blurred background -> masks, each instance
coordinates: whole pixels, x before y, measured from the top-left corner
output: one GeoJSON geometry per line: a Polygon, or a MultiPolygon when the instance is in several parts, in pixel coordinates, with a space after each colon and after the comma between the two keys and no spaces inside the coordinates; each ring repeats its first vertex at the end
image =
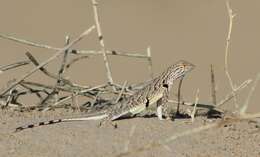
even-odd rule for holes
{"type": "MultiPolygon", "coordinates": [[[[118,50],[146,54],[147,46],[151,47],[154,74],[158,75],[170,65],[181,59],[186,60],[196,65],[196,69],[184,79],[182,93],[186,101],[194,101],[196,89],[200,89],[200,102],[211,103],[210,84],[210,64],[214,65],[217,87],[217,101],[222,100],[226,94],[230,93],[231,89],[224,71],[224,60],[225,46],[229,20],[225,0],[198,0],[194,1],[188,0],[115,0],[99,0],[99,14],[106,47],[109,50],[118,50]]],[[[75,1],[53,0],[38,1],[30,0],[25,1],[9,0],[1,0],[0,11],[1,26],[0,33],[6,34],[57,47],[63,47],[65,42],[65,36],[70,35],[72,39],[94,24],[92,5],[90,0],[79,0],[75,1]]],[[[256,75],[260,70],[259,56],[260,24],[260,0],[254,0],[247,1],[241,0],[234,0],[229,2],[235,14],[231,38],[229,58],[229,71],[234,82],[237,86],[247,79],[255,79],[256,75]]],[[[114,56],[109,56],[113,78],[115,82],[122,84],[126,80],[130,83],[138,83],[149,79],[148,63],[146,59],[129,58],[114,56]]],[[[72,81],[84,85],[97,85],[106,82],[105,69],[102,56],[94,56],[76,63],[66,74],[72,81]]],[[[25,52],[29,51],[40,61],[44,61],[54,53],[53,51],[23,45],[6,40],[0,38],[0,66],[18,61],[27,60],[25,52]]],[[[73,47],[88,50],[99,50],[100,46],[98,42],[96,30],[73,47]]],[[[0,76],[0,84],[2,88],[11,78],[17,78],[33,67],[31,64],[5,73],[0,76]]],[[[256,90],[250,102],[250,111],[260,111],[259,85],[256,90]]],[[[38,71],[28,80],[35,80],[49,84],[55,83],[38,71]]],[[[47,66],[51,72],[57,72],[61,60],[56,60],[47,66]]],[[[250,87],[240,92],[238,101],[240,105],[244,103],[250,87]]],[[[224,106],[234,107],[232,102],[224,106]]]]}

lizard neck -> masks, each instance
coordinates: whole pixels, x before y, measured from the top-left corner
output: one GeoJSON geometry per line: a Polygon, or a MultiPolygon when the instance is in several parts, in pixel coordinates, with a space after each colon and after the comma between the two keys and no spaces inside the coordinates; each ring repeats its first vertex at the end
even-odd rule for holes
{"type": "Polygon", "coordinates": [[[159,78],[162,81],[160,81],[162,85],[162,87],[167,88],[169,91],[175,80],[177,80],[179,78],[184,76],[184,73],[179,73],[178,68],[174,67],[173,69],[173,67],[169,67],[165,72],[163,72],[159,78]]]}

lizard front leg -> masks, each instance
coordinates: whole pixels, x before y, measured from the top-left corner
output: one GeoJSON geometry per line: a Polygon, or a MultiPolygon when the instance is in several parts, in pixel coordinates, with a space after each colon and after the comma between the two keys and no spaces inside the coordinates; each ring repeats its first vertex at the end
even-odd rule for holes
{"type": "Polygon", "coordinates": [[[100,127],[105,124],[108,123],[112,125],[115,129],[119,127],[118,126],[116,122],[114,121],[117,119],[113,120],[112,121],[112,116],[110,113],[109,115],[100,121],[98,126],[100,127]]]}
{"type": "Polygon", "coordinates": [[[164,91],[163,95],[157,102],[157,115],[159,120],[163,120],[163,114],[167,120],[168,118],[169,120],[170,116],[168,110],[167,101],[168,103],[168,98],[169,96],[168,91],[164,91]]]}
{"type": "Polygon", "coordinates": [[[163,120],[162,114],[163,116],[162,109],[162,105],[159,105],[158,107],[158,102],[160,102],[160,100],[158,100],[157,103],[157,115],[159,120],[163,120]]]}

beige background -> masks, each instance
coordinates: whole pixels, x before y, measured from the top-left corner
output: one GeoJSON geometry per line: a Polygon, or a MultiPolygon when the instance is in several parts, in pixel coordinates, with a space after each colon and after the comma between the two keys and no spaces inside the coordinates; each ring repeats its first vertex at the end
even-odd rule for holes
{"type": "MultiPolygon", "coordinates": [[[[184,98],[189,101],[193,101],[196,89],[200,88],[200,102],[210,102],[210,93],[209,68],[210,64],[214,64],[218,89],[218,100],[222,99],[230,90],[224,71],[224,60],[225,40],[228,28],[228,18],[225,1],[219,0],[165,0],[161,1],[155,0],[126,0],[122,1],[118,0],[100,1],[99,10],[102,28],[107,49],[123,50],[124,51],[145,53],[147,46],[151,46],[154,72],[158,74],[171,64],[181,59],[187,60],[193,63],[198,67],[185,79],[183,91],[184,98]]],[[[54,46],[61,47],[64,45],[64,37],[69,34],[74,37],[89,27],[94,24],[92,8],[90,0],[67,1],[61,0],[52,1],[52,0],[39,1],[29,0],[25,1],[11,0],[1,0],[0,11],[0,15],[1,23],[0,32],[3,33],[54,46]]],[[[242,0],[233,0],[230,4],[237,15],[234,20],[234,23],[231,42],[231,49],[229,61],[231,75],[236,85],[238,85],[248,78],[254,79],[260,67],[259,58],[260,21],[258,17],[260,13],[260,0],[254,0],[246,1],[242,0]]],[[[146,60],[113,56],[109,58],[111,64],[112,72],[115,81],[122,84],[127,79],[130,83],[141,82],[149,78],[146,60]]],[[[75,65],[67,74],[73,81],[85,85],[96,85],[106,81],[105,70],[101,55],[89,59],[83,60],[75,65]]],[[[0,65],[11,63],[17,61],[26,59],[24,53],[29,50],[32,53],[41,61],[46,59],[54,53],[51,51],[30,47],[0,39],[0,65]]],[[[95,33],[93,33],[75,46],[82,49],[100,49],[95,33]]],[[[12,70],[0,76],[0,83],[2,87],[10,78],[18,77],[25,72],[32,68],[32,66],[28,66],[17,70],[12,70]]],[[[260,87],[258,87],[252,99],[250,111],[260,110],[259,103],[259,96],[260,87]]],[[[36,73],[31,79],[42,81],[48,80],[42,74],[36,73]]],[[[239,104],[244,103],[249,87],[240,94],[239,104]]],[[[55,61],[49,66],[52,71],[57,71],[56,66],[59,62],[55,61]]]]}

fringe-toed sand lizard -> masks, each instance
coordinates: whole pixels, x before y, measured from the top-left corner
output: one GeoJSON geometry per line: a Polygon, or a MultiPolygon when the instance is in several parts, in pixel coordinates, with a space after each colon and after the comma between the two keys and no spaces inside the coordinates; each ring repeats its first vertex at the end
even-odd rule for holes
{"type": "MultiPolygon", "coordinates": [[[[120,118],[133,117],[152,105],[156,105],[154,106],[157,107],[157,115],[160,120],[162,120],[163,116],[162,112],[164,107],[167,102],[170,89],[174,81],[181,77],[184,77],[185,74],[190,71],[196,66],[186,61],[181,60],[167,68],[162,74],[155,78],[148,84],[141,89],[132,95],[113,105],[108,109],[100,113],[93,116],[89,116],[78,118],[59,119],[36,123],[16,128],[16,131],[20,131],[29,128],[45,125],[53,124],[63,122],[77,121],[96,120],[101,120],[100,124],[107,121],[114,121],[120,118]]],[[[164,115],[167,116],[169,115],[164,115]]]]}

